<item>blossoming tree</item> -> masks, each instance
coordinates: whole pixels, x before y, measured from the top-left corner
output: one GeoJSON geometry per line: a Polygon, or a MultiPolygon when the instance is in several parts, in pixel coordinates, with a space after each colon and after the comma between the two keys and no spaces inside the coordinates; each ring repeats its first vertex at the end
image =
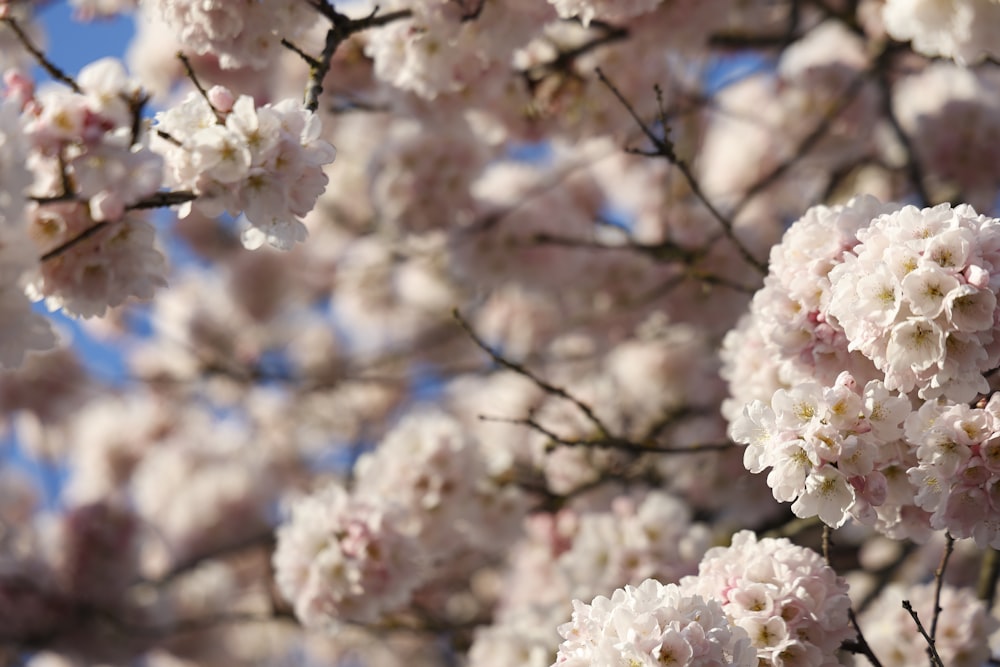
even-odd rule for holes
{"type": "Polygon", "coordinates": [[[387,0],[379,5],[316,0],[73,0],[83,41],[90,21],[132,12],[138,28],[128,54],[72,70],[46,55],[46,37],[31,0],[0,0],[0,636],[0,663],[26,665],[326,665],[507,667],[685,665],[981,665],[1000,661],[1000,624],[993,608],[1000,568],[1000,209],[1000,3],[995,0],[387,0]],[[106,373],[80,354],[63,316],[120,356],[123,372],[106,373]]]}

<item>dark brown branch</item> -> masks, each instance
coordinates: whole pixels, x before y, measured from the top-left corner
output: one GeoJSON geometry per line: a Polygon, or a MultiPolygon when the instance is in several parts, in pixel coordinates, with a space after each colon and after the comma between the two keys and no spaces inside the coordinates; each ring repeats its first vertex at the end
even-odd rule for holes
{"type": "MultiPolygon", "coordinates": [[[[193,201],[197,197],[194,193],[187,191],[178,191],[174,192],[158,192],[127,207],[126,210],[137,210],[166,207],[193,201]]],[[[40,262],[47,262],[59,256],[78,244],[93,236],[108,226],[111,221],[100,221],[45,253],[39,258],[40,262]]],[[[74,201],[74,195],[64,196],[52,198],[31,198],[39,204],[53,203],[60,201],[74,201]]]]}
{"type": "Polygon", "coordinates": [[[753,198],[772,185],[794,167],[827,135],[834,120],[855,100],[865,81],[865,76],[858,76],[851,83],[840,98],[835,106],[813,129],[798,145],[790,158],[778,165],[748,188],[740,200],[733,208],[731,215],[735,217],[750,203],[753,198]]]}
{"type": "Polygon", "coordinates": [[[891,82],[888,73],[888,68],[896,46],[891,44],[886,46],[876,62],[876,78],[879,85],[882,110],[891,127],[896,138],[903,147],[906,155],[906,170],[909,181],[915,192],[918,199],[918,207],[928,206],[930,200],[924,185],[922,168],[920,164],[913,144],[900,123],[893,106],[891,82]]]}
{"type": "Polygon", "coordinates": [[[333,56],[340,45],[354,34],[373,28],[387,25],[395,21],[412,17],[411,10],[401,10],[380,15],[377,5],[368,16],[358,19],[352,19],[340,13],[330,4],[318,0],[311,5],[332,23],[332,27],[328,30],[321,56],[317,60],[299,51],[311,68],[304,101],[305,108],[314,113],[318,108],[323,89],[323,81],[331,66],[333,56]]]}

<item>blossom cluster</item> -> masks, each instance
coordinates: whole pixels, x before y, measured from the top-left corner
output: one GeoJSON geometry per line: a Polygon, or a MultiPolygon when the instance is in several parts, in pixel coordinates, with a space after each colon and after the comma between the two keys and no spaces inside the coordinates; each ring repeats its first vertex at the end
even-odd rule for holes
{"type": "Polygon", "coordinates": [[[147,0],[146,4],[150,5],[176,35],[182,45],[199,54],[213,53],[217,56],[221,67],[231,69],[246,66],[260,69],[268,65],[280,49],[281,38],[293,39],[307,27],[315,15],[306,3],[290,0],[275,2],[209,3],[184,0],[147,0]]]}
{"type": "Polygon", "coordinates": [[[917,464],[907,472],[915,489],[914,504],[930,514],[930,526],[935,529],[944,529],[957,538],[973,537],[979,546],[1000,547],[1000,395],[994,394],[984,408],[972,408],[963,404],[952,404],[930,401],[908,417],[905,427],[907,439],[916,450],[917,464]]]}
{"type": "Polygon", "coordinates": [[[790,664],[832,667],[842,663],[836,654],[842,642],[853,634],[848,621],[849,600],[847,583],[815,552],[784,539],[757,539],[751,531],[742,531],[733,536],[731,547],[716,547],[705,553],[697,575],[684,577],[678,584],[664,585],[654,579],[617,589],[610,598],[597,596],[590,605],[575,600],[572,620],[558,629],[564,639],[554,665],[662,664],[679,665],[721,664],[744,664],[780,666],[790,664]]]}
{"type": "Polygon", "coordinates": [[[236,96],[220,85],[208,91],[207,98],[191,92],[180,105],[157,114],[155,127],[165,138],[156,144],[166,160],[168,184],[190,190],[198,196],[193,205],[201,214],[212,215],[243,213],[249,225],[242,233],[245,246],[256,248],[266,243],[285,250],[306,237],[306,229],[300,219],[312,209],[329,180],[321,168],[334,160],[334,147],[320,137],[321,121],[300,103],[289,99],[257,108],[249,95],[236,96]]]}
{"type": "Polygon", "coordinates": [[[902,422],[910,415],[911,407],[907,397],[891,394],[881,381],[872,380],[862,389],[846,371],[831,388],[815,382],[803,383],[791,389],[776,390],[769,405],[757,399],[748,404],[743,415],[733,422],[731,432],[734,440],[748,444],[744,452],[744,464],[751,473],[759,473],[769,468],[768,483],[777,501],[793,503],[792,510],[799,517],[819,516],[828,525],[839,527],[851,516],[871,520],[873,511],[887,502],[890,484],[882,470],[896,461],[882,458],[892,450],[882,446],[903,436],[902,422]]]}
{"type": "Polygon", "coordinates": [[[293,509],[291,521],[280,528],[274,562],[278,587],[284,596],[294,602],[296,615],[305,625],[318,627],[334,621],[376,622],[408,601],[423,565],[415,556],[418,552],[413,538],[403,533],[401,512],[391,508],[354,499],[341,487],[334,485],[297,503],[293,509]]]}
{"type": "Polygon", "coordinates": [[[922,399],[943,396],[955,401],[968,401],[989,388],[983,373],[995,367],[1000,359],[1000,341],[994,341],[994,330],[1000,319],[996,293],[1000,286],[1000,220],[977,214],[970,206],[943,204],[927,210],[909,206],[876,218],[856,235],[860,242],[830,271],[831,293],[825,312],[837,320],[849,341],[849,349],[861,351],[885,376],[886,387],[905,392],[916,390],[922,399]]]}
{"type": "Polygon", "coordinates": [[[718,602],[684,594],[678,586],[649,579],[636,587],[630,586],[615,591],[611,598],[597,596],[590,605],[575,600],[572,621],[558,628],[565,640],[560,646],[555,665],[563,667],[598,667],[604,665],[667,665],[679,667],[691,665],[719,664],[748,667],[758,664],[756,653],[745,630],[730,623],[718,602]]]}
{"type": "Polygon", "coordinates": [[[686,577],[680,581],[682,591],[720,602],[729,622],[746,631],[758,653],[759,664],[778,666],[791,664],[822,666],[838,665],[837,651],[843,641],[853,635],[848,616],[850,605],[847,585],[816,551],[795,545],[787,539],[766,538],[758,540],[753,532],[744,530],[734,535],[730,547],[715,547],[704,555],[697,575],[686,577]]]}
{"type": "Polygon", "coordinates": [[[1000,362],[1000,346],[993,336],[999,315],[996,293],[1000,286],[1000,221],[977,214],[969,205],[893,209],[868,198],[834,209],[816,207],[796,223],[772,252],[771,272],[741,327],[730,334],[724,347],[725,372],[736,398],[727,406],[731,437],[747,445],[743,463],[754,473],[770,468],[768,483],[778,501],[791,502],[797,516],[818,516],[830,526],[840,526],[851,516],[891,536],[923,538],[930,528],[948,528],[955,536],[974,537],[980,545],[996,543],[995,519],[988,499],[994,475],[984,462],[990,447],[980,448],[995,432],[988,410],[974,410],[963,403],[990,389],[985,374],[1000,362]],[[834,223],[849,219],[845,234],[833,236],[834,223]],[[732,355],[743,340],[755,354],[732,355]],[[837,365],[852,370],[830,378],[837,365]]]}

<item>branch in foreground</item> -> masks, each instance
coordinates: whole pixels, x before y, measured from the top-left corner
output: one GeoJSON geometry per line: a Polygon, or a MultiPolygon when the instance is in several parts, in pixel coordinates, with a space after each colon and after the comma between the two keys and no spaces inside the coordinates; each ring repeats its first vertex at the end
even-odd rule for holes
{"type": "Polygon", "coordinates": [[[328,30],[321,56],[317,59],[310,56],[285,40],[281,40],[283,45],[299,55],[309,65],[310,71],[304,101],[305,108],[312,112],[317,111],[323,88],[323,80],[330,69],[333,56],[341,44],[353,35],[371,28],[380,27],[401,19],[410,18],[413,12],[406,9],[379,15],[377,5],[368,16],[358,19],[352,19],[337,11],[331,3],[316,0],[310,3],[315,9],[332,23],[332,27],[328,30]]]}

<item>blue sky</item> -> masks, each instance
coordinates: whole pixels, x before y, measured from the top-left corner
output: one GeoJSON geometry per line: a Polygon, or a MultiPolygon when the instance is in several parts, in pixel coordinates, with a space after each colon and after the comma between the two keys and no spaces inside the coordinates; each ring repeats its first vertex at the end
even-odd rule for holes
{"type": "Polygon", "coordinates": [[[133,32],[133,21],[131,17],[121,17],[113,19],[104,19],[84,24],[72,20],[73,9],[65,2],[59,1],[45,5],[37,15],[45,29],[48,39],[45,51],[50,60],[70,74],[74,74],[86,64],[103,57],[114,56],[122,57],[133,32]]]}

